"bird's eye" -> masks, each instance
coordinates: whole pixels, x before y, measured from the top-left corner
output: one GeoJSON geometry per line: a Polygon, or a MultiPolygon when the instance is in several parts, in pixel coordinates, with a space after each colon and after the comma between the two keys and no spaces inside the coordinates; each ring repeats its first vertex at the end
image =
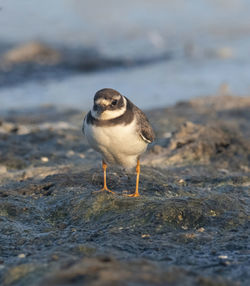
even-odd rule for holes
{"type": "Polygon", "coordinates": [[[113,100],[111,104],[114,106],[117,104],[117,100],[113,100]]]}

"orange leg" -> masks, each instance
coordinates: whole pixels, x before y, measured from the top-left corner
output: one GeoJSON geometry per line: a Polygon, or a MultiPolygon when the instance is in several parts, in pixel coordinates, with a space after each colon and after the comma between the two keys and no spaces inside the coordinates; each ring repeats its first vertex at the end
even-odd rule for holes
{"type": "Polygon", "coordinates": [[[108,189],[106,181],[106,174],[107,164],[103,161],[102,160],[103,175],[104,180],[103,187],[101,190],[97,191],[94,192],[107,191],[111,193],[115,194],[114,192],[109,189],[108,189]]]}
{"type": "Polygon", "coordinates": [[[138,158],[137,162],[136,171],[137,175],[136,180],[136,186],[135,191],[133,194],[127,195],[130,197],[138,197],[140,196],[139,191],[139,184],[140,168],[140,162],[138,158]]]}

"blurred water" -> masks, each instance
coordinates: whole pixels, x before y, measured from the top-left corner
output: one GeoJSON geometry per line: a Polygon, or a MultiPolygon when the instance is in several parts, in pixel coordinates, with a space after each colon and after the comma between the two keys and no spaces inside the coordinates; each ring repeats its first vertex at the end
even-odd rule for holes
{"type": "Polygon", "coordinates": [[[250,67],[249,63],[250,35],[250,1],[245,0],[193,0],[189,1],[181,0],[174,1],[166,0],[104,1],[52,0],[28,0],[24,1],[10,0],[6,1],[0,0],[0,44],[20,43],[35,40],[40,40],[48,43],[73,47],[93,47],[105,55],[111,57],[133,57],[146,56],[171,51],[173,55],[173,60],[130,69],[116,69],[71,75],[62,79],[53,79],[41,82],[30,82],[20,85],[0,88],[0,109],[26,107],[30,107],[41,104],[51,103],[86,109],[91,103],[93,95],[97,89],[105,87],[114,87],[144,108],[157,107],[192,97],[214,93],[222,83],[228,83],[232,91],[238,94],[249,94],[250,88],[250,67]]]}

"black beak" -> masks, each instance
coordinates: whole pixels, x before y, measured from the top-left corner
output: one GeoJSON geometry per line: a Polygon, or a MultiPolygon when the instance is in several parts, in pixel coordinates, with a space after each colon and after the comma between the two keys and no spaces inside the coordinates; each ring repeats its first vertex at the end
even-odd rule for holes
{"type": "Polygon", "coordinates": [[[106,106],[102,105],[96,105],[96,109],[99,114],[100,114],[106,110],[106,106]]]}

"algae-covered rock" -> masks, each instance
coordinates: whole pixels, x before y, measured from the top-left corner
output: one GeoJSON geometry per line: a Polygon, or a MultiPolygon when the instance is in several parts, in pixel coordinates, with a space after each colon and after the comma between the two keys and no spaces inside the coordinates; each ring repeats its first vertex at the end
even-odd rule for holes
{"type": "Polygon", "coordinates": [[[215,98],[181,103],[173,107],[147,112],[159,138],[142,159],[139,198],[130,198],[125,195],[134,191],[136,175],[134,170],[128,171],[109,166],[107,170],[107,184],[116,193],[95,192],[102,187],[103,179],[100,156],[89,148],[81,133],[82,113],[76,110],[59,110],[49,107],[23,112],[13,112],[2,116],[0,134],[0,284],[7,285],[244,285],[248,285],[250,280],[249,255],[249,188],[250,184],[249,165],[249,130],[248,101],[244,100],[244,105],[236,104],[216,104],[215,98]]]}

